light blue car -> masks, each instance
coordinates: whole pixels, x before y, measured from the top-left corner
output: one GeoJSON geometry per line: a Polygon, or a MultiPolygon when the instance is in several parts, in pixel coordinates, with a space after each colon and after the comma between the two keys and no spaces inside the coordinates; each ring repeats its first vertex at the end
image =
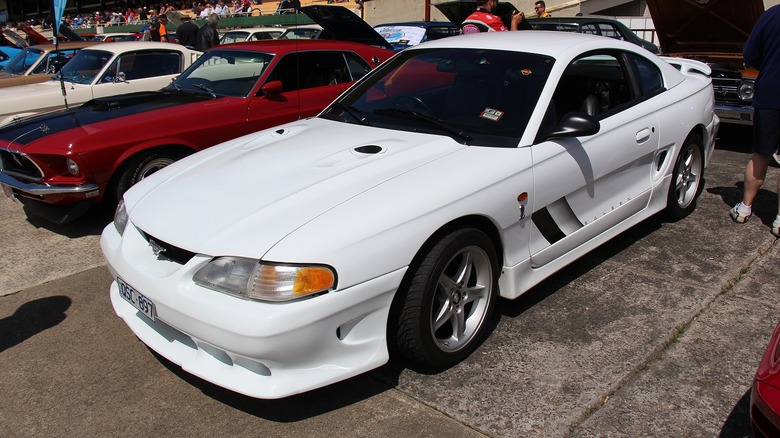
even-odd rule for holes
{"type": "Polygon", "coordinates": [[[19,53],[24,50],[14,47],[0,46],[0,68],[3,68],[7,64],[8,64],[11,59],[19,53]]]}

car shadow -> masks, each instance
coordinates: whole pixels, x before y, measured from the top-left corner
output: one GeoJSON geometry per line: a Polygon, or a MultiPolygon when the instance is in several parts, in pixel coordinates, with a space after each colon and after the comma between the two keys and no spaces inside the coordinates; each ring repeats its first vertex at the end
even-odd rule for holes
{"type": "MultiPolygon", "coordinates": [[[[764,225],[771,226],[776,216],[777,194],[769,190],[761,188],[758,192],[753,203],[753,216],[761,220],[764,225]]],[[[737,202],[741,201],[744,184],[741,181],[736,183],[733,187],[714,187],[706,188],[707,192],[720,197],[725,206],[729,208],[733,207],[737,202]]],[[[770,183],[770,187],[775,185],[770,183]]]]}
{"type": "Polygon", "coordinates": [[[101,205],[97,205],[88,210],[84,215],[69,223],[63,224],[57,224],[46,219],[25,211],[27,218],[27,222],[36,228],[42,228],[54,233],[62,235],[69,238],[76,238],[94,235],[100,235],[105,227],[107,225],[113,221],[113,217],[114,211],[101,205]]]}
{"type": "Polygon", "coordinates": [[[149,350],[165,367],[184,381],[197,388],[205,395],[221,403],[259,418],[280,423],[291,423],[322,415],[357,403],[375,396],[393,388],[374,375],[377,371],[381,373],[388,365],[369,373],[365,373],[343,381],[332,384],[322,388],[280,399],[273,400],[257,399],[234,392],[211,383],[184,371],[177,365],[149,349],[149,350]]]}
{"type": "Polygon", "coordinates": [[[751,428],[749,412],[751,392],[749,388],[732,409],[725,421],[718,436],[721,438],[742,437],[747,437],[751,436],[751,428]]]}
{"type": "Polygon", "coordinates": [[[717,135],[716,148],[720,150],[724,150],[742,153],[748,153],[751,151],[752,139],[752,126],[747,125],[725,124],[721,124],[717,135]]]}
{"type": "Polygon", "coordinates": [[[506,317],[513,318],[518,317],[545,299],[611,258],[628,248],[671,221],[664,217],[662,212],[629,229],[565,267],[529,290],[515,300],[501,299],[497,307],[498,313],[506,317]]]}
{"type": "Polygon", "coordinates": [[[70,307],[72,300],[65,296],[51,296],[30,301],[20,306],[12,315],[0,320],[0,353],[15,346],[40,333],[59,324],[66,319],[65,311],[70,307]]]}

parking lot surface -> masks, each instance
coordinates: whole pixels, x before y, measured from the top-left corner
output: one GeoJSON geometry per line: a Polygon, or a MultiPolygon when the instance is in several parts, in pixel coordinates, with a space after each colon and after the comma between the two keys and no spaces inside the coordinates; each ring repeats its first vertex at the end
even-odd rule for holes
{"type": "Polygon", "coordinates": [[[774,185],[780,169],[773,167],[754,207],[754,217],[742,226],[728,218],[728,208],[739,200],[751,130],[723,126],[697,210],[678,223],[655,217],[619,236],[514,301],[501,301],[497,309],[501,316],[489,339],[464,362],[447,370],[430,371],[397,362],[339,384],[283,400],[263,401],[236,395],[187,374],[147,349],[114,314],[107,295],[110,279],[98,247],[99,232],[111,220],[107,213],[63,228],[25,217],[19,204],[0,198],[0,357],[2,405],[0,409],[0,436],[215,436],[485,436],[508,437],[609,436],[749,436],[748,402],[752,376],[779,316],[777,270],[780,250],[769,230],[776,208],[774,185]]]}

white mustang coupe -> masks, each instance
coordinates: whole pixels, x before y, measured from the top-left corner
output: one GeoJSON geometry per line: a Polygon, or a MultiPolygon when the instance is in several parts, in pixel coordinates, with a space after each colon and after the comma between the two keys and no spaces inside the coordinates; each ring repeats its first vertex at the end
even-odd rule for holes
{"type": "Polygon", "coordinates": [[[406,49],[362,79],[317,116],[238,138],[188,157],[141,181],[126,193],[113,222],[102,233],[101,246],[115,280],[109,290],[114,309],[145,344],[186,371],[228,389],[257,398],[279,398],[321,387],[379,367],[395,354],[432,367],[448,367],[466,358],[486,338],[497,297],[515,298],[576,259],[648,217],[662,211],[677,220],[694,210],[720,122],[713,112],[713,92],[706,64],[680,59],[666,61],[633,44],[601,37],[554,32],[526,31],[456,36],[406,49]]]}

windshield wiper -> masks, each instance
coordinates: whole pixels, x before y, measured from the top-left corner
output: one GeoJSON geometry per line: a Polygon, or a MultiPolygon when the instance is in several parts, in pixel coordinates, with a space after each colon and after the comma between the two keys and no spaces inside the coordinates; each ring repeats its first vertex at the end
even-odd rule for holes
{"type": "Polygon", "coordinates": [[[201,89],[205,91],[210,94],[213,99],[215,99],[218,97],[217,96],[212,89],[209,88],[202,84],[193,84],[194,87],[201,89]]]}
{"type": "Polygon", "coordinates": [[[423,114],[413,110],[398,108],[380,108],[373,111],[374,113],[382,115],[398,116],[418,121],[420,121],[444,131],[462,140],[463,144],[468,144],[474,139],[462,130],[455,129],[442,120],[428,115],[423,114]]]}
{"type": "Polygon", "coordinates": [[[370,122],[362,115],[361,111],[354,107],[340,102],[337,102],[332,105],[333,108],[339,109],[353,117],[356,121],[360,123],[361,125],[370,126],[370,122]]]}

